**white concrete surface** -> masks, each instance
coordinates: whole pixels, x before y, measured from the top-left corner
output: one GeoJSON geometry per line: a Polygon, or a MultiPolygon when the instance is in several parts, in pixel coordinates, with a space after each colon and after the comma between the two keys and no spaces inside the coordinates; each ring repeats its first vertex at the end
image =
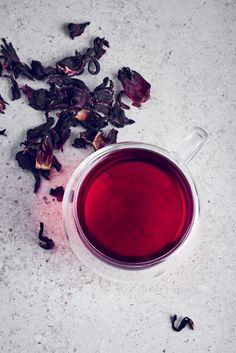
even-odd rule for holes
{"type": "Polygon", "coordinates": [[[0,182],[0,238],[1,242],[0,263],[0,348],[3,353],[68,353],[72,352],[87,353],[232,353],[236,351],[235,316],[236,312],[235,241],[235,229],[236,201],[235,193],[236,151],[236,81],[235,66],[236,2],[231,0],[181,1],[147,0],[143,1],[69,0],[64,1],[0,0],[0,33],[15,45],[22,60],[38,59],[47,64],[52,64],[55,60],[73,52],[74,48],[83,49],[95,35],[105,36],[110,41],[110,49],[101,61],[102,70],[98,77],[85,77],[91,88],[101,81],[105,74],[114,77],[118,68],[128,66],[140,72],[152,85],[152,99],[140,110],[133,108],[128,115],[136,120],[136,124],[119,131],[119,141],[130,139],[152,143],[170,149],[195,126],[201,126],[209,132],[209,142],[189,166],[197,182],[202,202],[202,228],[199,242],[195,250],[180,268],[152,283],[138,284],[117,284],[98,277],[85,268],[70,250],[62,228],[60,203],[53,202],[47,191],[52,186],[65,184],[73,169],[87,154],[66,146],[64,154],[64,171],[59,175],[55,174],[50,183],[45,182],[39,194],[35,196],[32,191],[33,183],[32,177],[18,168],[14,156],[26,130],[42,121],[42,115],[28,106],[23,99],[10,103],[8,82],[0,79],[0,92],[9,102],[5,115],[0,115],[0,128],[7,128],[7,138],[0,136],[1,177],[0,182]],[[191,316],[197,326],[195,332],[187,329],[179,333],[171,331],[169,315],[174,314],[191,316]],[[65,34],[62,29],[64,23],[90,20],[91,24],[82,36],[72,41],[65,34]],[[55,240],[56,248],[51,252],[44,251],[37,244],[38,222],[45,221],[47,233],[55,240]]]}

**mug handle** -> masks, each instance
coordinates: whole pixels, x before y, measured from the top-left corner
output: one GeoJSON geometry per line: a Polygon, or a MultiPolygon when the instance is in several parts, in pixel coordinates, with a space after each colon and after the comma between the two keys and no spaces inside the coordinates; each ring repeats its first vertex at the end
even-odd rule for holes
{"type": "Polygon", "coordinates": [[[199,127],[195,127],[191,133],[181,140],[179,144],[178,144],[173,152],[182,161],[187,165],[202,147],[205,143],[208,137],[208,135],[206,131],[199,127]]]}

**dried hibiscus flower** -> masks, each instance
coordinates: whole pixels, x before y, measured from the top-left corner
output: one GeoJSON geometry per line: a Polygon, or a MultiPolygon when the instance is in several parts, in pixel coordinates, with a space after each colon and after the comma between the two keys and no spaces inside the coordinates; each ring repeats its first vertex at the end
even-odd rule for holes
{"type": "Polygon", "coordinates": [[[60,186],[53,189],[52,187],[50,190],[50,195],[56,197],[57,199],[57,201],[61,202],[63,200],[64,192],[64,187],[62,186],[60,186]]]}
{"type": "Polygon", "coordinates": [[[9,72],[9,70],[13,72],[16,79],[19,75],[20,75],[24,76],[32,80],[33,78],[31,74],[31,70],[30,70],[29,66],[21,62],[12,44],[13,43],[7,43],[5,39],[3,37],[2,40],[3,44],[1,46],[1,50],[2,54],[0,57],[4,59],[4,66],[9,72]]]}
{"type": "Polygon", "coordinates": [[[41,89],[35,90],[30,87],[26,84],[22,87],[21,88],[22,92],[27,96],[29,103],[34,109],[44,111],[48,109],[50,101],[51,101],[50,96],[50,92],[45,89],[41,89]]]}
{"type": "Polygon", "coordinates": [[[53,240],[48,238],[48,237],[43,235],[44,229],[44,223],[42,222],[40,222],[40,229],[38,237],[40,241],[38,245],[44,249],[49,250],[53,248],[54,247],[54,243],[53,240]]]}
{"type": "Polygon", "coordinates": [[[113,125],[118,128],[124,127],[125,125],[129,125],[134,123],[134,120],[127,118],[124,111],[118,102],[116,102],[109,110],[108,117],[108,121],[113,125]]]}
{"type": "Polygon", "coordinates": [[[118,71],[118,78],[121,82],[123,86],[124,90],[126,94],[132,101],[132,105],[137,106],[135,107],[140,107],[142,103],[146,102],[150,97],[150,91],[151,85],[137,72],[127,67],[123,67],[122,69],[118,71]]]}
{"type": "Polygon", "coordinates": [[[39,172],[35,167],[35,155],[30,153],[30,151],[26,150],[25,150],[17,153],[15,158],[17,161],[20,168],[31,171],[35,179],[35,182],[34,193],[35,191],[36,193],[40,186],[40,176],[39,172]]]}
{"type": "Polygon", "coordinates": [[[109,48],[109,42],[104,38],[96,37],[94,40],[94,49],[95,53],[94,58],[98,60],[106,53],[106,49],[105,51],[104,46],[108,48],[109,48]]]}
{"type": "Polygon", "coordinates": [[[31,73],[33,77],[34,78],[40,80],[44,79],[44,78],[49,76],[50,75],[54,75],[58,73],[58,71],[56,68],[50,67],[44,67],[41,63],[41,62],[36,60],[32,60],[31,63],[31,73]]]}
{"type": "Polygon", "coordinates": [[[8,104],[3,98],[0,94],[0,113],[4,114],[5,112],[4,111],[6,108],[6,104],[8,104]]]}
{"type": "Polygon", "coordinates": [[[94,130],[82,132],[80,134],[80,138],[76,138],[73,143],[72,146],[76,148],[85,148],[87,144],[89,145],[93,145],[94,149],[96,150],[100,149],[105,146],[111,144],[116,143],[118,131],[114,129],[111,129],[109,133],[105,136],[104,132],[101,130],[98,131],[94,130]]]}
{"type": "Polygon", "coordinates": [[[51,137],[50,135],[46,135],[42,140],[37,150],[36,155],[35,168],[37,169],[50,170],[51,166],[52,166],[53,156],[53,148],[52,144],[51,137]]]}
{"type": "Polygon", "coordinates": [[[12,99],[13,101],[19,99],[21,95],[17,81],[16,81],[12,75],[4,75],[4,77],[9,78],[7,79],[11,80],[11,89],[12,99]]]}
{"type": "Polygon", "coordinates": [[[73,23],[69,23],[67,26],[69,33],[71,39],[73,39],[78,36],[79,36],[83,33],[85,29],[90,23],[91,22],[84,22],[86,23],[77,24],[73,23]]]}

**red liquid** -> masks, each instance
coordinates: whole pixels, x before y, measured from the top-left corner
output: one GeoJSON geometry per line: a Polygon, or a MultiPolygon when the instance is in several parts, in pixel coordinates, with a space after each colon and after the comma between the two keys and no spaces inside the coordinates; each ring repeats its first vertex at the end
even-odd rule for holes
{"type": "Polygon", "coordinates": [[[150,151],[137,149],[127,149],[119,151],[112,152],[90,172],[83,183],[78,195],[77,204],[78,217],[87,241],[96,249],[107,257],[120,261],[132,263],[143,262],[156,259],[174,248],[183,237],[191,224],[193,213],[193,204],[190,186],[181,171],[168,159],[156,153],[150,151]]]}

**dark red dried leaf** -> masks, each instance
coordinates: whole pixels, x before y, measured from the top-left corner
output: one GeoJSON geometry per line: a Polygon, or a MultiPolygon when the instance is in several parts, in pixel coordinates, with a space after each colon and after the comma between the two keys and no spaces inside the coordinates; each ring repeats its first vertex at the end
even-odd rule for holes
{"type": "Polygon", "coordinates": [[[127,67],[123,67],[122,69],[118,71],[118,78],[121,82],[123,86],[125,92],[128,97],[132,100],[132,104],[137,107],[140,107],[142,103],[146,102],[150,97],[150,90],[151,86],[140,74],[135,71],[131,70],[127,67]]]}
{"type": "Polygon", "coordinates": [[[63,200],[64,192],[64,187],[62,186],[60,186],[53,189],[52,187],[50,190],[50,195],[57,198],[57,201],[61,202],[63,200]]]}
{"type": "Polygon", "coordinates": [[[85,29],[90,23],[91,22],[84,22],[86,23],[77,24],[73,23],[69,23],[67,26],[69,33],[71,39],[73,39],[78,36],[79,36],[83,33],[85,29]]]}

